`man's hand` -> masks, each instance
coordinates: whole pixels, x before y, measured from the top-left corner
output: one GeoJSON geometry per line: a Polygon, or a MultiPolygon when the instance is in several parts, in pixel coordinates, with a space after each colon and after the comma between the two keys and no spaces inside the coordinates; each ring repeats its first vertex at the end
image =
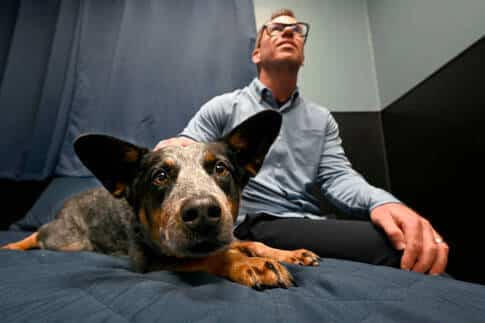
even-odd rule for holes
{"type": "Polygon", "coordinates": [[[155,147],[153,150],[155,151],[160,149],[164,147],[173,145],[185,147],[196,142],[196,141],[187,137],[174,137],[160,141],[155,147]]]}
{"type": "Polygon", "coordinates": [[[384,230],[394,247],[398,250],[404,250],[401,260],[401,268],[407,270],[436,275],[443,273],[446,267],[448,260],[449,247],[439,234],[434,230],[429,221],[422,217],[412,210],[404,205],[399,203],[389,203],[378,206],[372,210],[370,216],[372,222],[384,230]]]}

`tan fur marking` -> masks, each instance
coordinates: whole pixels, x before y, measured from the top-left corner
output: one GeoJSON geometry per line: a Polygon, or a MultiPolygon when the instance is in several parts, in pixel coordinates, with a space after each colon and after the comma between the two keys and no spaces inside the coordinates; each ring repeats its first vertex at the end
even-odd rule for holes
{"type": "Polygon", "coordinates": [[[135,149],[131,148],[127,148],[125,152],[125,160],[129,162],[134,162],[138,161],[139,157],[139,151],[138,151],[135,149]]]}
{"type": "Polygon", "coordinates": [[[122,196],[125,190],[126,186],[126,184],[120,182],[116,182],[115,185],[114,191],[111,193],[115,196],[118,197],[122,196]]]}
{"type": "Polygon", "coordinates": [[[204,154],[204,159],[205,161],[210,163],[211,162],[217,161],[215,160],[217,159],[215,155],[216,154],[211,153],[213,152],[207,151],[204,154]]]}
{"type": "MultiPolygon", "coordinates": [[[[229,138],[229,144],[238,150],[241,150],[247,148],[248,143],[247,142],[239,133],[235,133],[234,135],[229,138]]],[[[257,173],[260,167],[260,161],[256,159],[255,163],[249,163],[245,165],[244,166],[244,167],[248,173],[249,172],[252,176],[256,176],[257,173]]]]}
{"type": "Polygon", "coordinates": [[[238,201],[233,201],[227,200],[226,204],[228,209],[230,210],[233,220],[235,221],[238,215],[239,205],[238,201]]]}
{"type": "Polygon", "coordinates": [[[37,238],[38,233],[36,232],[26,238],[20,241],[8,244],[0,248],[2,249],[15,250],[24,250],[40,248],[38,243],[37,238]]]}
{"type": "Polygon", "coordinates": [[[218,253],[201,259],[193,260],[188,260],[181,264],[169,268],[179,271],[185,271],[189,272],[196,271],[203,271],[226,278],[244,285],[257,288],[264,286],[284,287],[286,288],[293,285],[293,278],[286,268],[279,263],[270,258],[258,257],[249,257],[236,248],[230,248],[218,253]]]}
{"type": "Polygon", "coordinates": [[[242,138],[239,133],[236,133],[230,137],[229,140],[229,144],[234,147],[240,150],[246,148],[248,144],[247,145],[247,141],[242,138]]]}
{"type": "Polygon", "coordinates": [[[163,223],[163,219],[164,215],[162,211],[159,209],[155,210],[153,210],[152,215],[152,221],[151,225],[150,230],[151,239],[154,241],[160,242],[161,231],[163,223]]]}
{"type": "Polygon", "coordinates": [[[318,265],[320,257],[314,253],[310,251],[305,249],[289,250],[284,250],[280,249],[272,248],[260,242],[250,241],[236,241],[231,244],[231,247],[239,250],[242,252],[249,252],[252,256],[261,257],[272,259],[282,262],[294,264],[314,266],[318,265]]]}
{"type": "Polygon", "coordinates": [[[149,224],[147,218],[146,219],[146,214],[144,209],[143,209],[139,212],[138,216],[140,221],[144,227],[148,229],[149,228],[149,224]]]}
{"type": "Polygon", "coordinates": [[[170,158],[167,158],[163,160],[163,165],[169,167],[175,167],[176,163],[174,159],[170,158]]]}
{"type": "Polygon", "coordinates": [[[248,173],[249,173],[253,176],[256,176],[257,172],[258,171],[254,168],[257,166],[251,163],[250,164],[246,164],[244,167],[248,173]]]}
{"type": "Polygon", "coordinates": [[[85,245],[81,242],[74,242],[72,243],[61,247],[57,250],[64,251],[78,251],[85,250],[85,245]]]}

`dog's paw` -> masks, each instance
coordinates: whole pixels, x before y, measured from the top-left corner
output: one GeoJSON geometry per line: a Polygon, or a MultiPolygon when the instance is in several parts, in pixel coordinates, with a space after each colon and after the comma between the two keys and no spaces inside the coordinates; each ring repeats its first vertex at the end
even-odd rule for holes
{"type": "Polygon", "coordinates": [[[281,264],[277,261],[269,258],[252,257],[248,257],[232,266],[229,277],[232,281],[251,287],[257,290],[262,290],[268,288],[288,288],[295,285],[293,278],[289,271],[281,264]]]}
{"type": "Polygon", "coordinates": [[[318,255],[308,250],[304,249],[300,249],[296,250],[288,251],[283,251],[283,254],[280,255],[280,261],[291,264],[295,264],[305,266],[319,266],[321,259],[318,255]]]}
{"type": "Polygon", "coordinates": [[[18,245],[19,244],[13,243],[9,243],[11,244],[4,245],[0,247],[0,250],[13,250],[21,251],[25,250],[18,245]]]}

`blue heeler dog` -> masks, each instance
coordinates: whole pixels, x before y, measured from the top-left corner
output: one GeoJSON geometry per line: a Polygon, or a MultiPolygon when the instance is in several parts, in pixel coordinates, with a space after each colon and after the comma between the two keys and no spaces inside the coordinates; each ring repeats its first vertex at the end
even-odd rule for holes
{"type": "Polygon", "coordinates": [[[220,140],[215,142],[193,144],[186,147],[170,146],[154,151],[109,136],[94,134],[81,135],[74,143],[75,150],[81,161],[100,181],[104,187],[86,191],[68,200],[56,219],[44,225],[35,233],[21,241],[5,245],[4,249],[23,250],[38,248],[65,251],[91,251],[115,255],[128,254],[135,270],[141,272],[157,270],[192,271],[205,271],[257,289],[272,287],[288,288],[294,284],[291,274],[280,262],[308,265],[318,265],[318,255],[303,249],[289,251],[271,248],[259,242],[234,240],[233,225],[238,212],[241,192],[250,177],[255,176],[263,163],[265,156],[279,132],[281,124],[281,115],[274,111],[264,111],[249,118],[220,140]]]}

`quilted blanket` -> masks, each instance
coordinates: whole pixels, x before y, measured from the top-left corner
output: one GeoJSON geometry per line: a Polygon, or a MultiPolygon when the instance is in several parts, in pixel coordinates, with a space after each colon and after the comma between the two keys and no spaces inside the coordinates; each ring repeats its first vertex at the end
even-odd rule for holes
{"type": "MultiPolygon", "coordinates": [[[[1,250],[0,255],[0,310],[1,322],[254,322],[481,322],[485,322],[485,286],[465,282],[443,277],[434,277],[390,268],[334,259],[324,259],[318,267],[287,266],[295,277],[298,287],[257,291],[205,273],[177,273],[164,271],[142,274],[131,272],[127,258],[109,256],[88,252],[78,252],[74,253],[37,250],[23,252],[1,250]]],[[[11,241],[25,234],[18,232],[2,232],[0,236],[0,243],[11,241]]]]}

